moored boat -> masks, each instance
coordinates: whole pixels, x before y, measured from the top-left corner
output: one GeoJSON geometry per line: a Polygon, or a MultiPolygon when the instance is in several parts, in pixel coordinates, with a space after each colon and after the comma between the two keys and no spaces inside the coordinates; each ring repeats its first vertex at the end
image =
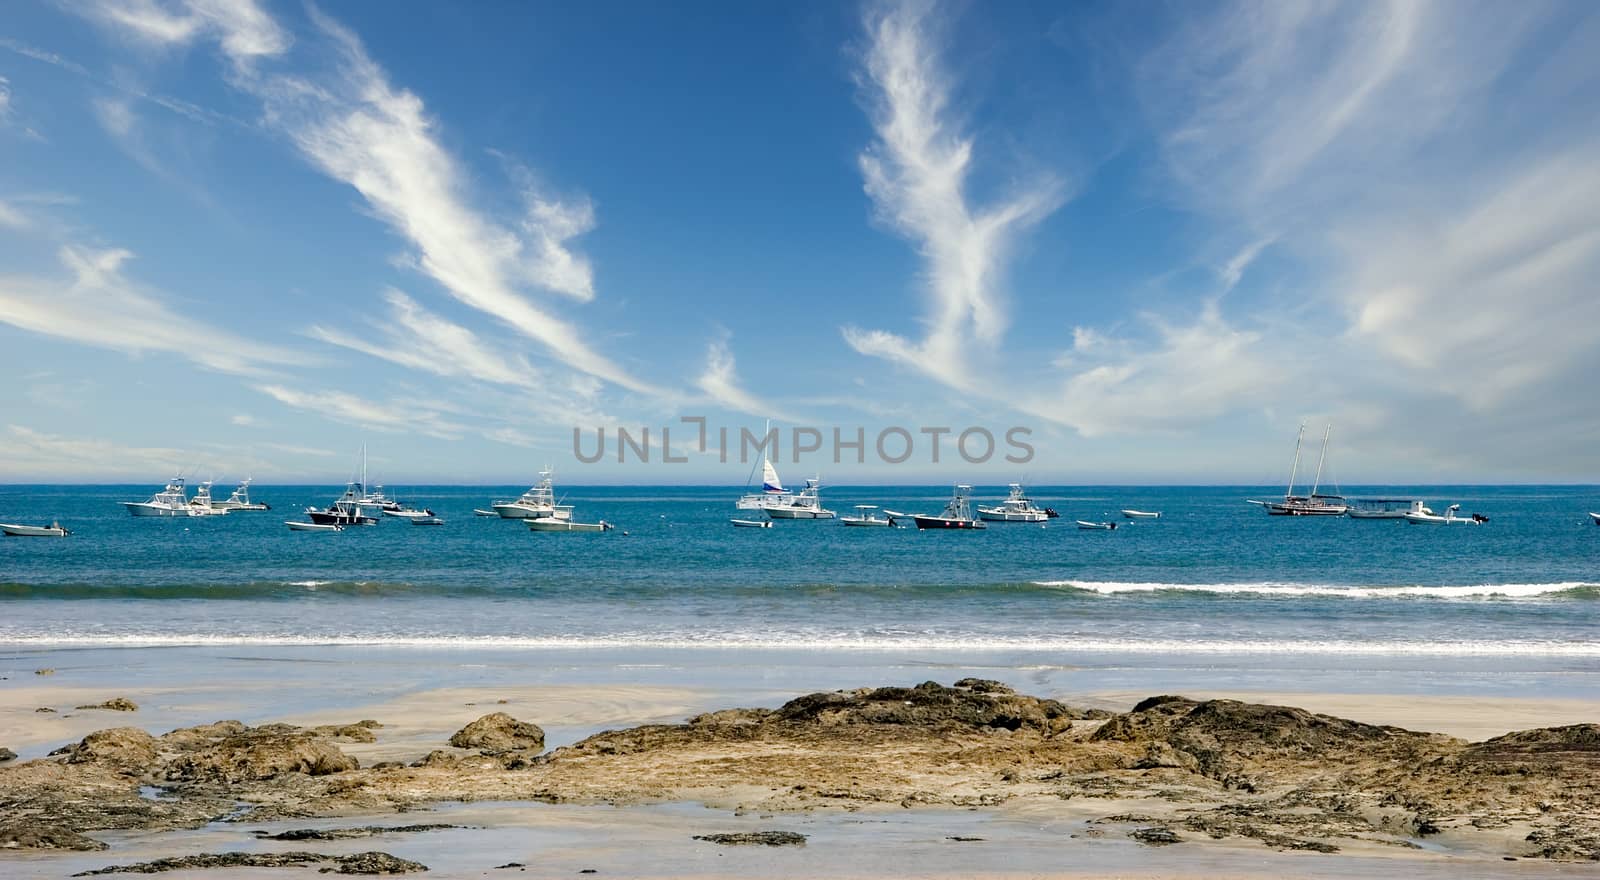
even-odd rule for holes
{"type": "Polygon", "coordinates": [[[854,507],[858,513],[854,516],[839,517],[841,523],[846,526],[861,527],[893,527],[894,523],[891,518],[879,517],[871,512],[878,508],[874,505],[861,504],[854,507]]]}
{"type": "Polygon", "coordinates": [[[496,511],[492,510],[479,509],[475,508],[473,511],[475,516],[482,517],[498,517],[499,515],[496,511]]]}
{"type": "Polygon", "coordinates": [[[174,517],[194,515],[188,501],[184,478],[176,476],[163,489],[144,502],[121,502],[131,515],[141,517],[174,517]]]}
{"type": "Polygon", "coordinates": [[[64,537],[70,535],[71,531],[59,525],[59,522],[54,521],[48,526],[35,526],[20,524],[0,524],[0,531],[9,536],[24,537],[64,537]]]}
{"type": "Polygon", "coordinates": [[[1592,519],[1595,525],[1600,526],[1600,513],[1590,512],[1589,515],[1592,519]]]}
{"type": "Polygon", "coordinates": [[[980,518],[987,521],[1032,523],[1043,522],[1050,518],[1047,510],[1036,507],[1028,497],[1020,484],[1012,483],[1009,487],[1009,497],[998,504],[989,507],[979,506],[977,510],[980,518]]]}
{"type": "Polygon", "coordinates": [[[939,529],[973,530],[986,528],[985,523],[974,516],[971,510],[969,498],[971,485],[956,485],[952,498],[940,515],[935,516],[914,514],[911,517],[919,530],[939,529]]]}
{"type": "Polygon", "coordinates": [[[332,523],[323,523],[296,521],[286,521],[285,524],[290,530],[297,531],[320,532],[337,532],[344,530],[344,525],[332,523]]]}
{"type": "Polygon", "coordinates": [[[801,492],[797,495],[791,496],[787,503],[773,504],[761,508],[770,518],[797,519],[833,519],[836,513],[821,506],[820,493],[820,478],[806,479],[801,492]]]}
{"type": "Polygon", "coordinates": [[[1161,512],[1144,511],[1132,509],[1125,509],[1120,511],[1124,517],[1130,519],[1153,519],[1160,518],[1161,512]]]}
{"type": "Polygon", "coordinates": [[[1331,429],[1331,421],[1326,428],[1315,479],[1310,494],[1297,496],[1294,491],[1306,423],[1300,425],[1288,487],[1282,501],[1254,501],[1250,502],[1264,507],[1270,515],[1285,516],[1343,516],[1349,508],[1340,494],[1320,494],[1320,481],[1325,461],[1331,429]]]}
{"type": "Polygon", "coordinates": [[[430,512],[422,516],[408,518],[412,525],[429,526],[443,525],[446,521],[430,512]]]}
{"type": "Polygon", "coordinates": [[[261,511],[270,510],[270,505],[252,501],[249,494],[249,486],[252,480],[248,478],[241,482],[226,500],[212,502],[213,508],[235,511],[261,511]]]}
{"type": "Polygon", "coordinates": [[[531,531],[542,532],[603,532],[613,529],[614,525],[603,520],[596,523],[584,523],[576,522],[566,519],[557,519],[553,517],[542,517],[540,518],[526,518],[525,522],[531,531]]]}
{"type": "Polygon", "coordinates": [[[1480,525],[1489,521],[1488,517],[1477,513],[1464,517],[1455,515],[1461,505],[1453,504],[1448,507],[1445,516],[1440,516],[1429,513],[1420,513],[1408,512],[1403,516],[1410,524],[1441,525],[1480,525]]]}
{"type": "Polygon", "coordinates": [[[1383,498],[1357,498],[1349,501],[1347,514],[1351,519],[1374,520],[1388,519],[1393,520],[1405,519],[1408,513],[1414,513],[1430,515],[1434,513],[1432,509],[1428,508],[1423,500],[1415,499],[1383,498]]]}
{"type": "Polygon", "coordinates": [[[363,506],[362,500],[364,493],[358,490],[359,483],[349,483],[343,495],[327,508],[307,507],[306,512],[312,523],[324,525],[377,525],[378,517],[368,514],[363,506]]]}
{"type": "Polygon", "coordinates": [[[566,520],[571,518],[572,505],[561,505],[556,503],[553,487],[552,471],[547,468],[540,472],[540,481],[515,500],[494,502],[491,506],[496,513],[503,518],[512,519],[533,519],[552,518],[566,520]]]}
{"type": "Polygon", "coordinates": [[[1077,528],[1081,530],[1114,530],[1119,526],[1114,522],[1094,522],[1079,520],[1076,523],[1077,528]]]}
{"type": "Polygon", "coordinates": [[[743,528],[771,528],[773,523],[769,520],[751,520],[745,519],[733,518],[729,520],[733,526],[743,528]]]}
{"type": "Polygon", "coordinates": [[[196,494],[189,502],[191,516],[227,515],[232,508],[225,508],[214,505],[211,496],[212,481],[208,480],[201,483],[196,494]]]}

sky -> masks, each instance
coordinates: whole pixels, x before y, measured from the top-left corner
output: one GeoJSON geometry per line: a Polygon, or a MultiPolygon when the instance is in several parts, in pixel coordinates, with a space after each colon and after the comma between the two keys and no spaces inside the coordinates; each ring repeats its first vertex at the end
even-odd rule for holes
{"type": "Polygon", "coordinates": [[[726,460],[696,432],[780,429],[779,472],[841,483],[1281,483],[1303,422],[1313,451],[1330,422],[1329,477],[1343,483],[1600,482],[1600,50],[1600,5],[1588,3],[1367,2],[592,4],[235,0],[16,0],[0,23],[0,483],[254,478],[261,483],[344,481],[366,445],[375,474],[392,483],[528,483],[547,464],[569,483],[745,483],[737,438],[726,460]],[[617,448],[617,428],[651,435],[651,461],[617,448]],[[822,449],[795,457],[796,429],[822,435],[822,449]],[[834,462],[832,431],[867,442],[834,462]]]}

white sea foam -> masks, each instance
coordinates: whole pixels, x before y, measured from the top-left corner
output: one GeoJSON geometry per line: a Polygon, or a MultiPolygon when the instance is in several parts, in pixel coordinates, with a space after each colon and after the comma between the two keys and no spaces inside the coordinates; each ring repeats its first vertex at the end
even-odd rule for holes
{"type": "Polygon", "coordinates": [[[1497,599],[1544,598],[1595,585],[1582,582],[1569,582],[1534,584],[1490,584],[1466,586],[1351,586],[1327,584],[1261,583],[1221,583],[1199,584],[1118,582],[1104,582],[1073,580],[1035,581],[1036,586],[1069,588],[1107,595],[1164,592],[1197,592],[1230,595],[1289,596],[1317,596],[1370,599],[1377,598],[1497,599]]]}
{"type": "Polygon", "coordinates": [[[333,583],[333,581],[325,580],[305,580],[303,581],[296,581],[288,582],[288,586],[294,586],[314,588],[333,583]]]}
{"type": "Polygon", "coordinates": [[[551,636],[546,637],[416,634],[0,634],[0,645],[38,647],[154,647],[269,646],[288,647],[338,646],[392,648],[519,649],[545,650],[668,649],[922,651],[967,652],[1009,651],[1193,655],[1351,655],[1600,657],[1600,641],[1478,640],[1400,640],[1276,639],[1254,640],[1107,639],[1064,636],[895,636],[758,634],[551,636]]]}

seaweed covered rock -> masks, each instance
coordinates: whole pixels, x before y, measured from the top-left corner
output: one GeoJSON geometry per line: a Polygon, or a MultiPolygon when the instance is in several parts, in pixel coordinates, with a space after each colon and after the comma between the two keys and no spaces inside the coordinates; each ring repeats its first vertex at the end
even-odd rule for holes
{"type": "Polygon", "coordinates": [[[157,760],[157,744],[155,738],[140,728],[122,727],[98,731],[88,734],[78,743],[65,749],[67,764],[99,764],[111,766],[126,771],[143,771],[157,760]]]}
{"type": "Polygon", "coordinates": [[[290,773],[319,776],[359,769],[359,762],[325,739],[305,732],[280,732],[270,727],[251,729],[225,737],[219,741],[176,758],[167,765],[167,779],[211,779],[229,782],[267,779],[290,773]]]}
{"type": "Polygon", "coordinates": [[[109,845],[62,826],[27,820],[0,824],[0,851],[13,850],[58,850],[95,851],[107,849],[109,845]]]}
{"type": "Polygon", "coordinates": [[[1090,717],[1086,711],[1073,709],[1055,700],[1019,695],[998,682],[966,678],[950,688],[931,681],[910,688],[887,687],[816,693],[791,700],[772,714],[774,721],[823,725],[900,725],[934,728],[1001,729],[1013,731],[1028,728],[1051,734],[1069,727],[1072,720],[1090,717]]]}
{"type": "Polygon", "coordinates": [[[518,720],[503,712],[497,712],[480,717],[456,732],[449,740],[450,745],[460,748],[482,749],[488,751],[541,750],[544,745],[545,733],[538,725],[518,720]]]}

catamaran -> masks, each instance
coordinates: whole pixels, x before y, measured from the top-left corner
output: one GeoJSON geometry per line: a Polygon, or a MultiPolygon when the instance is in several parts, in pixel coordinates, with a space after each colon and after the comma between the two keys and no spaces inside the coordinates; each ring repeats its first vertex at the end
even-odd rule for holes
{"type": "Polygon", "coordinates": [[[954,529],[969,530],[986,528],[985,522],[974,517],[970,506],[969,497],[972,487],[968,485],[956,485],[953,496],[941,514],[936,516],[915,514],[911,515],[918,529],[954,529]]]}
{"type": "Polygon", "coordinates": [[[174,517],[195,515],[188,501],[184,478],[176,475],[163,489],[144,502],[121,502],[131,515],[141,517],[174,517]]]}
{"type": "Polygon", "coordinates": [[[762,510],[774,506],[792,504],[796,497],[784,488],[777,472],[771,461],[763,454],[761,465],[763,475],[761,492],[757,493],[748,493],[736,501],[736,510],[762,510]]]}
{"type": "Polygon", "coordinates": [[[252,503],[249,494],[249,486],[252,480],[246,477],[231,494],[229,498],[223,501],[214,501],[211,506],[219,509],[241,511],[261,511],[270,510],[270,506],[265,503],[252,503]]]}
{"type": "Polygon", "coordinates": [[[772,519],[833,519],[836,512],[822,508],[820,498],[820,478],[806,479],[801,492],[790,499],[786,504],[771,504],[762,508],[772,519]]]}
{"type": "Polygon", "coordinates": [[[978,514],[983,520],[1009,522],[1023,522],[1030,523],[1043,522],[1050,517],[1047,511],[1034,505],[1026,495],[1021,484],[1013,483],[1009,485],[1009,497],[997,505],[988,507],[978,506],[978,514]]]}
{"type": "Polygon", "coordinates": [[[561,520],[570,520],[573,506],[557,504],[553,489],[552,471],[547,468],[540,472],[541,481],[515,500],[494,502],[491,506],[502,518],[513,519],[540,519],[549,518],[561,520]]]}
{"type": "Polygon", "coordinates": [[[1331,421],[1326,428],[1315,480],[1309,495],[1302,496],[1293,494],[1305,428],[1304,421],[1300,426],[1288,488],[1282,501],[1251,501],[1263,507],[1272,515],[1303,516],[1341,516],[1347,512],[1348,507],[1340,495],[1327,495],[1319,493],[1321,479],[1331,428],[1331,421]]]}

